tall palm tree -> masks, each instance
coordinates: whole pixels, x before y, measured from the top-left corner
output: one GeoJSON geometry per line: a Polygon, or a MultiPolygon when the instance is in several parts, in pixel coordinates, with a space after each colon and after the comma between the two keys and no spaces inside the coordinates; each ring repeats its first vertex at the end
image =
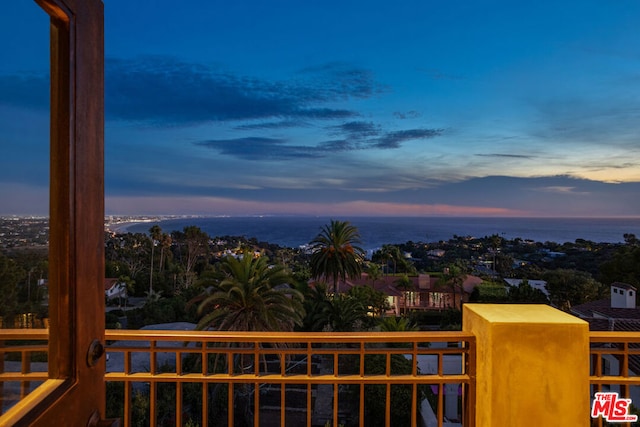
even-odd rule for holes
{"type": "Polygon", "coordinates": [[[452,264],[445,268],[442,276],[439,281],[440,286],[445,286],[450,288],[453,294],[453,308],[461,309],[462,301],[463,284],[467,276],[462,267],[456,264],[452,264]],[[457,304],[456,299],[458,289],[460,292],[460,306],[457,304]]]}
{"type": "Polygon", "coordinates": [[[364,250],[355,244],[360,244],[360,236],[357,228],[346,221],[331,220],[330,224],[324,226],[321,231],[311,242],[313,252],[310,261],[312,277],[319,279],[331,280],[333,284],[333,292],[337,293],[337,284],[339,279],[356,278],[360,276],[365,254],[364,250]]]}
{"type": "MultiPolygon", "coordinates": [[[[301,293],[288,287],[294,281],[282,265],[269,265],[266,257],[255,258],[252,253],[245,252],[239,259],[228,255],[219,265],[224,276],[208,295],[203,295],[204,298],[198,307],[198,313],[203,316],[195,328],[201,330],[212,328],[218,330],[253,331],[292,331],[295,325],[301,325],[304,317],[303,298],[301,293]]],[[[257,367],[253,365],[253,357],[249,354],[241,354],[230,360],[224,360],[223,364],[233,364],[241,373],[257,371],[257,367]]],[[[243,402],[240,406],[251,408],[248,397],[252,394],[250,384],[241,384],[234,388],[238,402],[243,402]]],[[[216,386],[211,395],[216,396],[220,386],[216,386]]],[[[219,360],[216,358],[214,362],[214,371],[216,371],[219,360]]],[[[248,413],[236,414],[239,420],[248,413]]],[[[279,347],[287,344],[274,344],[279,347]]],[[[241,343],[241,347],[247,346],[241,343]]],[[[245,420],[249,426],[249,421],[245,420]]]]}
{"type": "Polygon", "coordinates": [[[375,263],[369,263],[369,264],[366,271],[368,276],[371,281],[371,285],[374,289],[375,287],[375,281],[381,278],[382,276],[382,272],[380,268],[380,265],[375,263]]]}
{"type": "Polygon", "coordinates": [[[150,272],[149,294],[153,293],[153,274],[154,252],[155,246],[157,245],[162,235],[162,230],[159,225],[155,224],[149,230],[151,242],[151,257],[150,268],[150,272]]]}
{"type": "Polygon", "coordinates": [[[407,309],[409,292],[414,290],[414,286],[412,280],[405,274],[395,281],[396,288],[403,292],[404,311],[404,315],[407,316],[407,309]]]}
{"type": "Polygon", "coordinates": [[[291,331],[295,325],[301,325],[304,314],[302,294],[288,286],[293,280],[282,265],[270,266],[266,257],[254,258],[252,254],[246,253],[238,259],[228,255],[221,263],[221,269],[225,276],[202,301],[197,312],[203,316],[196,327],[200,330],[211,328],[218,330],[259,331],[291,331]]]}
{"type": "Polygon", "coordinates": [[[162,233],[160,241],[161,251],[159,264],[158,271],[159,271],[163,270],[165,258],[166,253],[167,249],[170,249],[172,244],[172,239],[170,235],[166,233],[162,233]]]}

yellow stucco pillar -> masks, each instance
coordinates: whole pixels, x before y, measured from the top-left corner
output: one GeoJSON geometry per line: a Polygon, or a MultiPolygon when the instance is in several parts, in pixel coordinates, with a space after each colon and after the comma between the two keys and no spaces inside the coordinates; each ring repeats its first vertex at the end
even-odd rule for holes
{"type": "Polygon", "coordinates": [[[586,322],[568,314],[545,305],[465,304],[463,308],[463,330],[474,334],[477,340],[476,413],[476,427],[516,426],[568,426],[575,427],[590,426],[589,373],[589,330],[586,322]]]}

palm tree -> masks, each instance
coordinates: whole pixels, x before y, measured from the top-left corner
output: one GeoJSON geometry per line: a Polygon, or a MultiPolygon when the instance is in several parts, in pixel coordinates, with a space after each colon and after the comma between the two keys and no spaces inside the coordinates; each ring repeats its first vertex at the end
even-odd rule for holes
{"type": "MultiPolygon", "coordinates": [[[[372,256],[372,260],[380,262],[383,268],[384,275],[389,275],[389,262],[394,260],[391,248],[392,245],[384,244],[381,249],[377,250],[372,256]]],[[[395,274],[395,267],[394,272],[395,274]]]]}
{"type": "Polygon", "coordinates": [[[369,263],[369,264],[366,271],[368,276],[371,280],[371,284],[374,289],[375,287],[375,281],[381,278],[382,276],[382,272],[379,265],[375,263],[369,263]]]}
{"type": "MultiPolygon", "coordinates": [[[[209,329],[243,331],[292,331],[295,325],[301,325],[304,317],[303,298],[301,293],[288,286],[294,281],[282,265],[269,265],[266,257],[255,258],[252,253],[245,252],[240,258],[228,256],[221,261],[220,269],[224,276],[208,295],[204,295],[197,312],[202,316],[195,329],[202,330],[209,329]]],[[[257,367],[253,366],[253,357],[249,354],[241,354],[223,363],[229,364],[233,363],[242,373],[250,371],[252,367],[257,371],[257,367]]],[[[250,384],[241,384],[234,389],[241,407],[250,407],[248,398],[251,394],[250,384]]],[[[217,385],[211,395],[216,396],[220,386],[217,385]]],[[[218,358],[214,362],[214,371],[217,371],[218,358]]],[[[235,415],[242,417],[247,413],[235,415]]],[[[273,344],[278,346],[287,344],[273,344]]],[[[239,344],[243,347],[247,344],[239,344]]]]}
{"type": "Polygon", "coordinates": [[[394,317],[385,317],[380,323],[380,330],[383,332],[400,332],[415,331],[419,331],[419,327],[414,322],[409,319],[405,317],[394,317]]]}
{"type": "Polygon", "coordinates": [[[202,301],[198,308],[198,313],[203,316],[195,329],[201,330],[212,328],[218,330],[256,331],[292,331],[295,325],[301,325],[304,314],[302,294],[288,286],[293,280],[282,265],[270,266],[266,257],[254,258],[252,254],[245,253],[238,259],[228,255],[221,263],[221,269],[225,276],[202,301]]]}
{"type": "Polygon", "coordinates": [[[301,329],[303,331],[314,332],[318,332],[323,330],[329,321],[327,315],[331,310],[331,301],[326,288],[326,284],[322,283],[317,283],[310,287],[307,281],[297,283],[297,288],[304,296],[304,305],[305,315],[301,329]]]}
{"type": "Polygon", "coordinates": [[[453,308],[459,309],[462,307],[458,307],[456,303],[456,296],[457,290],[460,290],[461,295],[460,300],[460,305],[462,302],[462,296],[463,284],[467,276],[466,274],[460,266],[453,264],[446,268],[445,268],[442,276],[440,280],[440,285],[448,286],[452,290],[453,296],[453,308]]]}
{"type": "Polygon", "coordinates": [[[346,221],[331,220],[330,224],[323,227],[320,234],[311,241],[313,251],[310,262],[312,277],[317,278],[331,279],[333,286],[333,293],[337,292],[337,284],[339,279],[356,278],[360,276],[365,253],[363,249],[355,245],[360,243],[360,236],[357,228],[346,221]]]}
{"type": "MultiPolygon", "coordinates": [[[[418,325],[406,317],[394,317],[386,317],[380,322],[379,327],[381,332],[413,332],[421,330],[418,325]]],[[[386,346],[394,348],[411,348],[411,343],[395,342],[387,342],[386,346]]],[[[430,343],[424,343],[428,346],[430,343]]]]}
{"type": "Polygon", "coordinates": [[[162,271],[164,266],[165,256],[165,254],[166,250],[170,248],[172,244],[172,239],[170,235],[166,233],[162,233],[160,240],[160,243],[161,251],[159,264],[158,271],[162,271]]]}
{"type": "Polygon", "coordinates": [[[153,293],[153,273],[154,251],[155,247],[158,243],[162,235],[162,230],[160,226],[156,224],[152,226],[149,230],[151,241],[151,252],[150,273],[149,278],[150,282],[149,285],[149,294],[153,293]]]}
{"type": "Polygon", "coordinates": [[[408,275],[405,274],[395,281],[396,289],[403,291],[404,312],[405,317],[407,313],[407,306],[409,291],[414,290],[414,286],[408,275]]]}
{"type": "Polygon", "coordinates": [[[330,303],[324,307],[324,311],[320,314],[324,317],[325,325],[325,329],[335,332],[351,332],[361,330],[365,325],[367,317],[367,308],[362,301],[349,294],[336,294],[330,299],[330,303]]]}

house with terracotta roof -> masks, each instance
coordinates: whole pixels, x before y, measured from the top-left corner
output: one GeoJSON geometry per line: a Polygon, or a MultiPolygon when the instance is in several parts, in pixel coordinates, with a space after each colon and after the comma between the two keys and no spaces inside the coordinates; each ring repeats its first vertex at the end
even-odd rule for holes
{"type": "Polygon", "coordinates": [[[461,287],[454,291],[451,287],[439,283],[439,278],[424,274],[408,277],[411,283],[408,290],[399,289],[397,283],[400,278],[399,276],[383,276],[374,280],[367,273],[362,273],[358,279],[349,279],[345,281],[339,281],[337,285],[338,292],[348,292],[352,287],[361,286],[371,287],[387,295],[388,301],[391,308],[388,314],[401,315],[404,311],[429,310],[440,310],[450,308],[460,308],[462,302],[467,302],[474,288],[482,282],[481,278],[471,275],[466,275],[461,287]]]}
{"type": "Polygon", "coordinates": [[[633,286],[629,284],[619,282],[615,282],[610,285],[610,297],[605,299],[590,302],[576,306],[571,309],[571,313],[583,319],[589,323],[590,330],[595,331],[640,331],[640,310],[636,306],[636,299],[637,289],[633,286]]]}
{"type": "MultiPolygon", "coordinates": [[[[590,302],[573,307],[571,312],[589,323],[589,330],[594,331],[623,331],[636,332],[640,331],[640,310],[636,305],[636,299],[637,289],[628,283],[614,282],[610,286],[610,298],[590,302]]],[[[627,372],[621,372],[624,368],[616,354],[608,354],[604,351],[602,355],[601,367],[603,375],[610,375],[637,376],[640,372],[640,354],[629,354],[627,372]]],[[[630,396],[634,402],[640,401],[640,390],[636,387],[630,387],[630,396]]],[[[611,386],[607,391],[621,392],[620,386],[611,386]]],[[[597,365],[594,360],[593,366],[597,365]]]]}
{"type": "Polygon", "coordinates": [[[104,286],[105,296],[107,300],[112,300],[118,298],[127,298],[127,288],[126,284],[118,279],[114,278],[104,278],[104,286]]]}

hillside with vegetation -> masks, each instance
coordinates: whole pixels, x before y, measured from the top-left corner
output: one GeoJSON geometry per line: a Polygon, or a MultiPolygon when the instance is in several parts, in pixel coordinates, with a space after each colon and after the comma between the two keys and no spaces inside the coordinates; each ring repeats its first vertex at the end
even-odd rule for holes
{"type": "MultiPolygon", "coordinates": [[[[189,226],[180,231],[167,232],[156,225],[151,226],[148,233],[125,233],[105,232],[105,277],[117,279],[126,285],[128,297],[108,300],[107,328],[127,327],[136,328],[149,324],[185,321],[208,327],[221,327],[210,317],[213,310],[225,303],[221,296],[225,292],[231,295],[238,291],[264,293],[261,298],[285,301],[280,294],[297,303],[285,310],[291,322],[274,322],[289,329],[312,331],[332,330],[339,331],[372,330],[382,329],[388,304],[387,297],[371,287],[363,286],[341,293],[334,292],[338,280],[349,280],[365,272],[373,281],[383,276],[396,276],[397,287],[402,287],[403,277],[426,273],[455,288],[456,277],[472,274],[483,279],[470,295],[470,301],[484,303],[547,303],[563,309],[607,296],[610,283],[618,281],[640,286],[640,243],[634,234],[624,234],[624,243],[601,243],[577,239],[574,243],[536,242],[517,238],[511,240],[495,235],[481,237],[455,236],[445,242],[408,242],[398,245],[384,245],[367,260],[360,248],[357,227],[345,222],[331,221],[307,248],[290,248],[239,236],[210,236],[197,227],[189,226]],[[545,280],[548,297],[527,283],[534,280],[545,280]],[[243,281],[254,285],[254,274],[265,282],[253,289],[241,289],[243,281]],[[520,278],[523,282],[516,287],[506,285],[504,278],[520,278]],[[264,276],[277,271],[281,275],[275,283],[264,276]]],[[[25,220],[25,224],[14,219],[4,222],[0,260],[0,314],[7,328],[23,313],[33,313],[40,318],[47,317],[46,292],[47,266],[46,241],[46,221],[25,220]]],[[[403,315],[411,322],[402,327],[459,328],[460,316],[456,306],[434,312],[407,312],[403,315]]]]}

